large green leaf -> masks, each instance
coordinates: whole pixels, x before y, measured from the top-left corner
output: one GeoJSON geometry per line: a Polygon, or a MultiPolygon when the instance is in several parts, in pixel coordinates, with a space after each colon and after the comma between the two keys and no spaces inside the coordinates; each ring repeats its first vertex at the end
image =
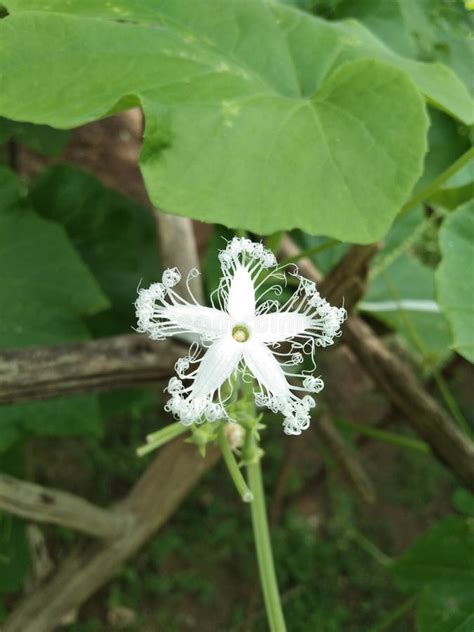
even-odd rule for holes
{"type": "MultiPolygon", "coordinates": [[[[0,301],[2,317],[0,321],[0,348],[11,348],[86,339],[90,335],[80,317],[95,313],[107,307],[108,303],[94,279],[77,254],[60,226],[39,217],[32,209],[27,199],[20,196],[18,183],[14,175],[6,169],[0,169],[0,260],[2,279],[0,286],[0,301]]],[[[5,449],[19,437],[23,431],[51,434],[75,434],[83,432],[98,432],[100,426],[97,399],[93,396],[79,396],[72,398],[0,407],[0,447],[5,449]]]]}
{"type": "MultiPolygon", "coordinates": [[[[12,195],[8,195],[8,205],[3,204],[3,194],[0,198],[0,267],[2,271],[2,282],[0,286],[0,300],[2,307],[2,317],[0,323],[0,347],[7,348],[87,338],[87,332],[79,316],[95,313],[107,307],[108,303],[96,282],[71,245],[62,228],[56,224],[42,219],[33,211],[27,199],[18,196],[14,203],[12,195]]],[[[15,176],[6,169],[0,169],[0,190],[14,191],[17,185],[15,176]]]]}
{"type": "Polygon", "coordinates": [[[32,188],[30,195],[36,209],[44,218],[53,220],[63,226],[69,238],[97,280],[110,301],[111,309],[94,318],[94,333],[105,335],[129,332],[135,323],[133,303],[139,282],[146,287],[156,279],[160,269],[156,245],[156,227],[151,212],[114,191],[103,186],[94,176],[62,164],[45,171],[32,188]]]}
{"type": "Polygon", "coordinates": [[[474,332],[473,328],[474,318],[474,204],[472,200],[466,204],[450,214],[443,223],[439,236],[442,259],[436,273],[437,292],[439,302],[449,322],[452,332],[453,348],[471,362],[474,362],[474,332]]]}
{"type": "MultiPolygon", "coordinates": [[[[69,166],[62,165],[53,167],[44,172],[31,188],[30,195],[35,207],[42,217],[52,220],[63,226],[70,240],[94,275],[111,304],[109,309],[87,319],[87,325],[95,337],[130,333],[136,322],[133,304],[138,284],[146,286],[156,280],[159,272],[159,261],[156,244],[156,224],[151,212],[115,191],[104,187],[94,176],[69,166]]],[[[148,407],[155,399],[155,391],[148,389],[109,392],[99,396],[101,413],[104,418],[120,415],[129,415],[131,419],[138,411],[148,407]]]]}
{"type": "Polygon", "coordinates": [[[69,128],[141,102],[148,120],[141,163],[151,199],[167,211],[264,233],[295,227],[355,242],[369,242],[383,235],[420,175],[425,147],[426,118],[418,92],[424,92],[430,100],[463,120],[472,115],[463,86],[449,70],[396,57],[359,24],[331,24],[290,8],[252,0],[173,0],[102,3],[82,0],[68,3],[57,0],[48,3],[14,0],[6,3],[11,15],[0,22],[3,41],[0,57],[2,89],[0,112],[11,118],[69,128]],[[47,65],[42,60],[45,49],[49,51],[47,65]]]}

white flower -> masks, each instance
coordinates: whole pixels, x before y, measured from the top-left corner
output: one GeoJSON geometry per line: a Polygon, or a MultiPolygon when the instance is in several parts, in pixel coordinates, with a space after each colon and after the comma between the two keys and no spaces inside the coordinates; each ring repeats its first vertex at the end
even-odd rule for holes
{"type": "MultiPolygon", "coordinates": [[[[172,289],[182,278],[177,268],[165,270],[162,283],[154,283],[147,289],[140,289],[135,305],[139,332],[146,333],[155,340],[186,333],[198,334],[201,345],[193,343],[187,356],[178,360],[175,367],[178,377],[172,377],[167,387],[170,397],[165,408],[186,425],[225,418],[233,422],[226,409],[232,394],[235,373],[245,379],[251,374],[258,385],[254,402],[284,416],[283,428],[287,434],[298,435],[310,425],[310,410],[315,404],[314,398],[304,392],[319,393],[324,385],[322,379],[309,370],[295,372],[295,367],[303,362],[305,356],[309,356],[315,369],[314,354],[317,346],[329,346],[340,333],[340,326],[347,316],[344,309],[331,306],[318,292],[314,283],[300,276],[293,265],[288,273],[298,281],[298,287],[283,305],[267,295],[281,296],[286,279],[284,267],[278,267],[275,256],[260,243],[254,243],[248,239],[233,238],[219,255],[222,271],[219,287],[211,298],[213,307],[205,307],[198,304],[188,286],[190,301],[184,299],[172,289]]],[[[193,269],[187,279],[197,274],[193,269]]]]}

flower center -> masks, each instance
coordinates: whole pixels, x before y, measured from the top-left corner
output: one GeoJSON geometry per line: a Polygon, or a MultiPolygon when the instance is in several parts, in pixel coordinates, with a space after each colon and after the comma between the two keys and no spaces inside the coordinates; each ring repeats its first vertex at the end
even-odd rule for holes
{"type": "Polygon", "coordinates": [[[232,336],[234,340],[241,343],[245,342],[249,339],[250,335],[248,328],[244,325],[240,324],[233,326],[232,332],[232,336]]]}

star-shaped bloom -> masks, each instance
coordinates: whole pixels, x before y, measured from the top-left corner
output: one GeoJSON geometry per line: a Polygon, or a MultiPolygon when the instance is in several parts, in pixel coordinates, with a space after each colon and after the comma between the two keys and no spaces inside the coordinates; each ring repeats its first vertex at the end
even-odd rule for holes
{"type": "MultiPolygon", "coordinates": [[[[212,308],[199,305],[188,286],[190,300],[185,300],[173,289],[182,278],[177,268],[164,270],[162,283],[154,283],[147,289],[140,289],[135,305],[139,332],[148,334],[153,340],[160,340],[172,335],[193,334],[198,337],[200,343],[193,343],[187,355],[176,362],[177,377],[172,377],[167,387],[170,397],[165,408],[185,425],[225,419],[232,421],[227,409],[237,377],[248,381],[249,375],[255,379],[255,403],[283,416],[284,433],[298,435],[310,425],[310,411],[316,404],[310,393],[319,393],[324,385],[322,379],[314,374],[316,346],[329,346],[340,333],[340,326],[347,316],[344,308],[332,307],[318,292],[314,283],[300,276],[295,266],[279,267],[275,255],[261,244],[242,238],[233,238],[219,254],[222,275],[218,289],[211,296],[212,308]],[[297,280],[297,288],[283,305],[267,295],[282,296],[287,273],[297,280]],[[297,366],[303,364],[305,356],[309,356],[312,368],[298,371],[297,366]]],[[[198,271],[192,270],[188,279],[198,271]]]]}

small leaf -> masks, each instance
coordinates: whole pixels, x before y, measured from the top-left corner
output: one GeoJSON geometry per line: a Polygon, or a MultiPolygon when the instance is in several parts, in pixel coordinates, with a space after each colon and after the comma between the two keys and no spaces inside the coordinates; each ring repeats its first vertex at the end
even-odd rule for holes
{"type": "Polygon", "coordinates": [[[454,349],[468,360],[474,363],[474,276],[471,271],[474,259],[474,202],[470,201],[450,214],[443,223],[439,236],[442,259],[436,273],[436,279],[438,300],[451,328],[452,334],[452,345],[454,349]]]}
{"type": "Polygon", "coordinates": [[[393,568],[395,578],[403,589],[419,589],[429,582],[444,582],[448,585],[455,581],[471,587],[471,594],[474,594],[474,521],[468,518],[450,517],[440,522],[419,537],[411,547],[398,559],[393,568]]]}
{"type": "Polygon", "coordinates": [[[457,581],[449,582],[442,581],[429,584],[423,591],[417,609],[416,618],[417,632],[472,632],[474,628],[474,582],[470,583],[457,581]]]}
{"type": "Polygon", "coordinates": [[[453,504],[457,510],[469,516],[474,517],[474,495],[465,489],[457,489],[453,496],[453,504]]]}

